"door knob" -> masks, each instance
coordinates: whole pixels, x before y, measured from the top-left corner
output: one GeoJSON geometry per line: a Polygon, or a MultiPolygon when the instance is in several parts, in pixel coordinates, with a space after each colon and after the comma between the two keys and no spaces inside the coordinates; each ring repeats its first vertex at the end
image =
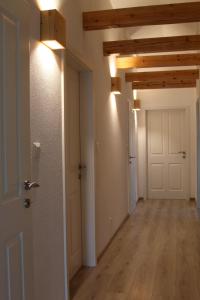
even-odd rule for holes
{"type": "Polygon", "coordinates": [[[35,182],[31,182],[28,180],[27,179],[24,183],[24,187],[26,191],[27,189],[27,191],[32,189],[33,188],[37,188],[41,186],[39,184],[35,182]]]}

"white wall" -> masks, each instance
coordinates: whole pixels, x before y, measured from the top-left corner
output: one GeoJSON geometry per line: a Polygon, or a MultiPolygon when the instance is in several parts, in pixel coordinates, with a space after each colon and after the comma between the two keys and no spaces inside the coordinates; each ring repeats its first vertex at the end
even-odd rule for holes
{"type": "MultiPolygon", "coordinates": [[[[65,295],[65,283],[64,274],[65,270],[64,245],[63,187],[62,178],[62,66],[62,60],[59,53],[53,52],[38,42],[40,29],[39,9],[49,9],[56,8],[62,12],[66,18],[67,24],[67,44],[69,49],[80,56],[84,61],[92,67],[94,75],[95,122],[96,142],[96,220],[97,252],[98,256],[105,247],[128,213],[127,169],[128,119],[128,103],[123,95],[116,98],[110,94],[110,69],[109,65],[110,59],[103,57],[102,42],[109,39],[113,40],[123,38],[124,34],[123,30],[110,30],[103,32],[82,32],[82,10],[106,8],[111,8],[110,1],[70,0],[66,1],[62,0],[29,0],[32,6],[31,70],[30,74],[31,84],[31,116],[32,142],[41,142],[41,152],[39,157],[33,153],[32,165],[33,171],[32,177],[40,183],[41,187],[35,192],[33,209],[34,219],[35,283],[35,299],[39,300],[49,299],[47,300],[64,299],[65,295]]],[[[112,76],[114,72],[112,67],[112,76]]]]}
{"type": "Polygon", "coordinates": [[[138,96],[141,100],[142,105],[142,109],[138,115],[138,155],[139,163],[138,161],[139,191],[139,197],[147,198],[146,189],[147,191],[146,181],[147,163],[146,140],[147,140],[146,131],[146,111],[149,109],[164,109],[171,108],[169,109],[178,108],[188,108],[190,113],[190,157],[191,164],[190,165],[190,197],[197,197],[197,180],[196,176],[197,172],[196,147],[197,147],[196,130],[196,104],[197,94],[195,88],[187,88],[185,89],[177,89],[155,90],[150,90],[142,91],[138,92],[138,96]]]}

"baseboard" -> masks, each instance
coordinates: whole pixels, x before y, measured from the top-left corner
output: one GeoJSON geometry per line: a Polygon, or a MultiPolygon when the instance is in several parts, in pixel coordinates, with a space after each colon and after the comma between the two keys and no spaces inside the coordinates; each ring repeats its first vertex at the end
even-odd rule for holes
{"type": "Polygon", "coordinates": [[[111,244],[116,236],[119,232],[123,226],[127,221],[130,217],[129,213],[124,219],[117,230],[116,231],[113,236],[108,243],[104,249],[99,255],[97,258],[97,262],[98,264],[100,260],[101,260],[105,253],[108,249],[111,244]]]}

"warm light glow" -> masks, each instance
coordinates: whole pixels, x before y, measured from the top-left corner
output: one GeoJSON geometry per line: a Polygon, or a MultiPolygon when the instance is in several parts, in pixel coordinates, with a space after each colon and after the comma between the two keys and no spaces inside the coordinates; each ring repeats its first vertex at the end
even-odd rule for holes
{"type": "Polygon", "coordinates": [[[117,95],[121,95],[121,92],[117,91],[112,91],[112,94],[117,95]]]}
{"type": "Polygon", "coordinates": [[[37,0],[37,4],[38,4],[40,10],[47,10],[56,9],[57,7],[56,3],[55,2],[57,1],[53,0],[37,0]]]}
{"type": "Polygon", "coordinates": [[[137,90],[133,90],[133,95],[134,101],[135,99],[136,101],[138,94],[137,90]]]}
{"type": "Polygon", "coordinates": [[[53,50],[57,50],[64,49],[64,47],[59,43],[55,40],[48,40],[46,41],[42,41],[42,43],[46,45],[48,47],[53,50]]]}
{"type": "Polygon", "coordinates": [[[116,96],[113,94],[111,94],[110,97],[110,107],[111,119],[110,119],[113,132],[113,136],[115,136],[116,135],[118,131],[119,121],[118,117],[117,102],[116,96]]]}
{"type": "Polygon", "coordinates": [[[52,77],[56,76],[53,74],[57,72],[55,71],[58,67],[57,60],[56,62],[56,57],[53,51],[52,51],[42,43],[38,43],[36,50],[37,60],[39,63],[40,61],[40,68],[42,72],[50,77],[52,76],[52,77]]]}
{"type": "Polygon", "coordinates": [[[135,123],[135,128],[136,132],[138,129],[138,120],[137,113],[138,112],[134,111],[135,123]]]}
{"type": "Polygon", "coordinates": [[[107,59],[109,59],[109,63],[110,73],[111,77],[116,77],[117,73],[116,60],[116,55],[112,55],[107,59]]]}

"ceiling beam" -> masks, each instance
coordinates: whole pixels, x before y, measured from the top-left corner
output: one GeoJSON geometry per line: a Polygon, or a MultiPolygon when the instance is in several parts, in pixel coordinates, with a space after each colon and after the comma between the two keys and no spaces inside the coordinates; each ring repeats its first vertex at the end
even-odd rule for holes
{"type": "Polygon", "coordinates": [[[182,80],[180,81],[176,81],[172,82],[170,81],[146,82],[136,82],[132,83],[132,89],[134,90],[138,90],[155,89],[159,89],[176,88],[189,88],[196,87],[196,81],[194,80],[182,80]]]}
{"type": "Polygon", "coordinates": [[[145,82],[158,81],[171,81],[171,82],[179,80],[195,80],[199,79],[199,70],[195,70],[181,70],[167,71],[147,72],[141,72],[127,73],[125,74],[125,78],[126,82],[135,82],[140,81],[145,82]]]}
{"type": "Polygon", "coordinates": [[[196,22],[200,21],[200,2],[192,2],[188,3],[180,3],[163,5],[159,5],[136,7],[130,8],[114,9],[98,11],[84,12],[83,15],[83,26],[84,30],[97,30],[113,28],[128,27],[140,26],[151,25],[170,24],[181,23],[196,22]]]}
{"type": "Polygon", "coordinates": [[[123,69],[121,70],[136,68],[148,68],[165,67],[192,66],[196,66],[200,65],[200,53],[195,53],[191,54],[184,54],[166,55],[148,56],[126,57],[117,57],[116,60],[116,65],[117,69],[123,69]]]}
{"type": "Polygon", "coordinates": [[[103,43],[103,47],[104,55],[108,56],[112,54],[127,55],[136,54],[151,53],[170,52],[181,51],[200,50],[200,35],[191,35],[189,36],[181,36],[165,37],[153,38],[139,39],[131,40],[111,41],[103,43]]]}

